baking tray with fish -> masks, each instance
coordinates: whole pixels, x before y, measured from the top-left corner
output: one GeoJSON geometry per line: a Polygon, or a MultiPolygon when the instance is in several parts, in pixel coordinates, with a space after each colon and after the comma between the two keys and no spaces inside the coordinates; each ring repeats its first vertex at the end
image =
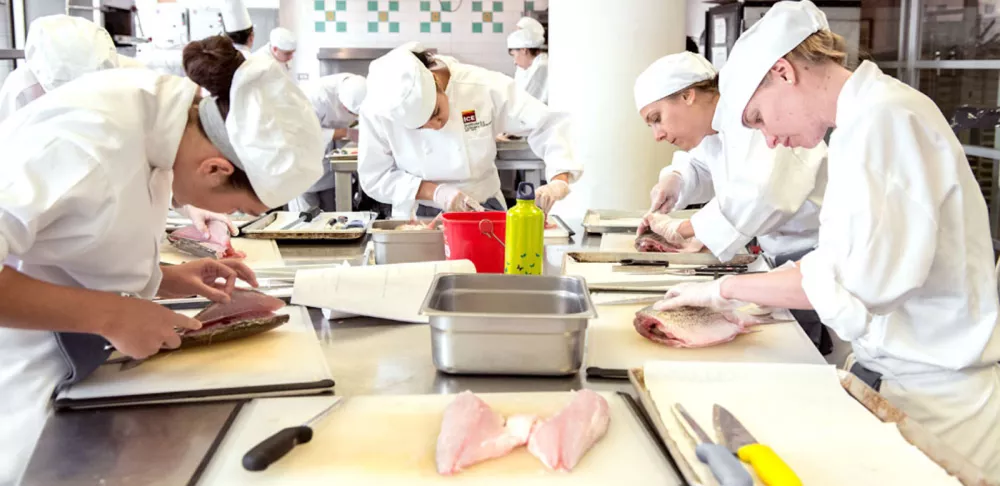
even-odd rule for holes
{"type": "Polygon", "coordinates": [[[634,262],[664,262],[668,264],[700,266],[717,265],[723,263],[731,265],[749,265],[757,261],[758,257],[754,255],[744,254],[737,255],[727,262],[721,262],[713,255],[709,253],[662,253],[640,252],[614,252],[592,251],[575,251],[566,253],[564,259],[579,263],[621,263],[625,261],[634,262]]]}
{"type": "MultiPolygon", "coordinates": [[[[841,385],[847,393],[859,402],[881,422],[895,424],[903,438],[919,450],[932,461],[940,466],[965,486],[997,486],[997,482],[986,477],[984,473],[928,431],[924,427],[908,417],[876,391],[849,372],[837,369],[841,385]]],[[[661,441],[668,451],[681,475],[688,484],[717,485],[715,477],[701,477],[695,470],[682,453],[678,441],[690,441],[687,437],[673,437],[664,423],[664,419],[673,421],[674,417],[662,417],[645,382],[644,370],[640,368],[628,369],[628,378],[637,396],[642,407],[661,441]]]]}
{"type": "Polygon", "coordinates": [[[241,230],[241,236],[256,239],[296,240],[331,240],[350,241],[362,239],[369,231],[378,214],[371,212],[323,212],[311,222],[302,223],[288,230],[280,228],[296,219],[300,213],[280,211],[271,213],[264,217],[248,225],[241,230]],[[362,221],[363,228],[341,229],[333,229],[329,223],[337,221],[340,217],[346,217],[348,221],[362,221]]]}
{"type": "MultiPolygon", "coordinates": [[[[586,212],[583,222],[584,231],[589,234],[620,233],[636,232],[641,221],[648,211],[644,210],[625,210],[591,209],[586,212]]],[[[688,219],[698,210],[679,210],[670,213],[671,218],[688,219]]]]}

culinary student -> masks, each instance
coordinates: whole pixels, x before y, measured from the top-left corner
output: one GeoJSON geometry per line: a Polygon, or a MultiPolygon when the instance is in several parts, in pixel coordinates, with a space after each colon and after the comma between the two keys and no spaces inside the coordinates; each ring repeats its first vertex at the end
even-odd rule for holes
{"type": "MultiPolygon", "coordinates": [[[[713,129],[712,122],[719,98],[717,72],[710,62],[699,54],[684,52],[659,58],[639,75],[633,87],[638,113],[650,127],[656,140],[672,143],[683,151],[675,153],[672,164],[664,168],[651,193],[651,208],[639,229],[640,234],[650,229],[678,247],[699,248],[697,244],[686,244],[691,237],[706,247],[722,261],[728,261],[755,236],[765,255],[778,265],[790,260],[796,260],[815,248],[818,238],[819,214],[826,185],[826,146],[822,142],[815,148],[769,148],[761,132],[738,126],[719,131],[713,129]],[[672,219],[666,213],[697,203],[708,203],[690,219],[672,219]]],[[[813,311],[794,311],[796,318],[815,345],[825,354],[832,352],[832,340],[813,311]]]]}
{"type": "Polygon", "coordinates": [[[155,295],[166,297],[199,294],[217,301],[226,301],[237,277],[255,285],[253,272],[237,260],[219,261],[204,259],[182,265],[160,267],[158,249],[171,199],[225,213],[238,210],[254,215],[286,203],[319,177],[322,146],[319,124],[307,100],[278,65],[262,59],[245,60],[228,38],[217,36],[189,44],[184,50],[184,63],[189,79],[160,74],[147,70],[108,70],[84,76],[39,99],[0,125],[0,144],[7,148],[0,177],[0,258],[18,261],[0,272],[0,369],[0,485],[14,482],[23,469],[47,415],[51,394],[58,385],[81,379],[107,359],[106,341],[128,356],[142,358],[181,343],[175,329],[198,329],[198,322],[147,300],[155,295]],[[201,97],[201,86],[213,95],[201,97]]]}
{"type": "MultiPolygon", "coordinates": [[[[347,139],[357,142],[359,133],[353,128],[357,123],[359,110],[367,91],[365,77],[348,73],[341,73],[322,77],[317,80],[302,84],[301,88],[310,101],[323,129],[323,139],[327,146],[326,153],[335,148],[336,142],[347,139]]],[[[290,203],[290,210],[301,212],[320,206],[324,211],[335,211],[335,175],[330,164],[324,161],[323,165],[324,171],[323,176],[304,193],[290,203]]]]}
{"type": "Polygon", "coordinates": [[[236,49],[246,58],[251,57],[251,47],[253,46],[255,37],[252,21],[248,10],[245,5],[244,0],[223,0],[221,11],[223,26],[225,35],[231,39],[236,49]]]}
{"type": "Polygon", "coordinates": [[[363,190],[374,199],[393,205],[393,218],[409,218],[415,205],[419,205],[418,215],[427,216],[442,211],[467,211],[482,208],[505,210],[496,164],[496,136],[503,132],[526,136],[531,149],[544,159],[549,183],[536,190],[536,202],[545,212],[570,192],[569,185],[580,177],[583,169],[573,158],[568,139],[569,121],[567,116],[549,110],[546,106],[517,87],[510,77],[447,58],[435,58],[427,52],[398,48],[371,63],[368,81],[368,94],[359,118],[359,177],[363,190]]]}
{"type": "Polygon", "coordinates": [[[809,0],[779,3],[739,38],[721,74],[721,101],[712,126],[744,125],[762,131],[771,146],[816,147],[830,128],[834,129],[829,144],[829,181],[821,214],[818,247],[799,261],[766,274],[727,277],[713,282],[678,285],[655,307],[664,309],[687,305],[731,308],[747,301],[767,306],[816,310],[823,322],[852,344],[856,363],[851,369],[881,392],[889,401],[967,457],[994,479],[1000,478],[1000,333],[997,329],[998,298],[986,204],[962,147],[940,110],[926,95],[882,73],[874,63],[864,61],[853,73],[844,67],[844,39],[830,32],[825,15],[809,0]]]}
{"type": "Polygon", "coordinates": [[[545,43],[544,28],[537,20],[529,17],[523,17],[517,24],[519,29],[510,34],[507,39],[508,52],[513,58],[516,68],[514,79],[517,86],[544,103],[548,104],[548,54],[542,51],[545,43]]]}
{"type": "Polygon", "coordinates": [[[268,57],[283,66],[287,72],[290,68],[289,64],[293,58],[296,50],[296,38],[290,30],[279,27],[272,30],[269,37],[269,43],[257,50],[253,55],[268,57]]]}

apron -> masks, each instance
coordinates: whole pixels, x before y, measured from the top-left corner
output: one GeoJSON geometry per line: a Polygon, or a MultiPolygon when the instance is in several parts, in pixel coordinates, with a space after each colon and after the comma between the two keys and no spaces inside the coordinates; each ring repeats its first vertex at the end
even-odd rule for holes
{"type": "MultiPolygon", "coordinates": [[[[788,309],[792,315],[800,325],[800,326],[822,355],[829,355],[833,350],[833,342],[828,329],[821,321],[816,311],[812,310],[788,309]]],[[[789,261],[797,261],[813,250],[813,247],[805,250],[774,256],[774,268],[776,268],[789,261]]]]}

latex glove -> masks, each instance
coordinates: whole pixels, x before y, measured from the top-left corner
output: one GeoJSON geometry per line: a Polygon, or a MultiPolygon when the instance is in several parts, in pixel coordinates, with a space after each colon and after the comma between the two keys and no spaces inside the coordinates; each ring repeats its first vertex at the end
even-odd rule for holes
{"type": "Polygon", "coordinates": [[[161,348],[177,348],[182,341],[176,330],[196,330],[201,328],[201,323],[195,319],[183,315],[147,300],[127,297],[121,297],[109,293],[107,296],[99,296],[92,304],[105,309],[99,314],[106,317],[101,319],[98,333],[109,341],[117,351],[132,358],[143,359],[159,352],[161,348]]]}
{"type": "Polygon", "coordinates": [[[214,260],[210,259],[200,259],[189,263],[161,267],[163,276],[158,293],[162,297],[181,297],[193,295],[200,295],[213,301],[227,303],[238,279],[246,282],[257,288],[258,283],[252,270],[239,259],[214,260]]]}
{"type": "Polygon", "coordinates": [[[175,210],[190,219],[197,230],[203,233],[207,237],[211,236],[208,225],[211,221],[220,221],[225,223],[229,229],[230,235],[237,235],[239,232],[238,228],[232,223],[228,216],[194,207],[195,206],[187,205],[175,210]]]}
{"type": "Polygon", "coordinates": [[[674,286],[665,294],[664,299],[653,305],[655,310],[670,310],[682,307],[705,307],[721,311],[731,311],[748,304],[746,302],[724,298],[721,294],[721,284],[732,276],[726,276],[719,279],[705,282],[685,283],[674,286]]]}
{"type": "Polygon", "coordinates": [[[569,184],[561,180],[554,180],[538,188],[535,192],[535,197],[536,205],[548,214],[556,202],[561,200],[568,196],[570,192],[569,184]]]}
{"type": "Polygon", "coordinates": [[[445,212],[459,212],[482,211],[483,207],[476,201],[461,191],[458,187],[447,184],[439,184],[435,190],[433,198],[434,202],[445,212]]]}
{"type": "Polygon", "coordinates": [[[673,218],[665,214],[657,213],[647,213],[640,224],[637,233],[637,237],[649,231],[651,231],[661,236],[670,244],[676,247],[681,247],[685,245],[686,238],[679,233],[680,225],[686,220],[673,218]]]}
{"type": "Polygon", "coordinates": [[[679,198],[682,187],[682,180],[680,175],[676,172],[672,172],[657,182],[653,187],[650,192],[651,201],[650,212],[666,214],[673,210],[679,198]]]}

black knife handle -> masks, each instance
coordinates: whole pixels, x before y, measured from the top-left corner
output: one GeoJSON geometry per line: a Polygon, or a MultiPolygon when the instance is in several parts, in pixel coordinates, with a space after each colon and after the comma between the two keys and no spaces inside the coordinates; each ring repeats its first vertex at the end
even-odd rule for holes
{"type": "Polygon", "coordinates": [[[254,447],[244,455],[242,462],[244,468],[249,471],[262,471],[291,451],[297,445],[307,443],[312,439],[313,432],[310,427],[303,425],[283,429],[266,439],[254,447]]]}
{"type": "Polygon", "coordinates": [[[301,215],[304,219],[304,222],[311,222],[318,216],[322,213],[322,207],[316,207],[302,213],[301,215]]]}

